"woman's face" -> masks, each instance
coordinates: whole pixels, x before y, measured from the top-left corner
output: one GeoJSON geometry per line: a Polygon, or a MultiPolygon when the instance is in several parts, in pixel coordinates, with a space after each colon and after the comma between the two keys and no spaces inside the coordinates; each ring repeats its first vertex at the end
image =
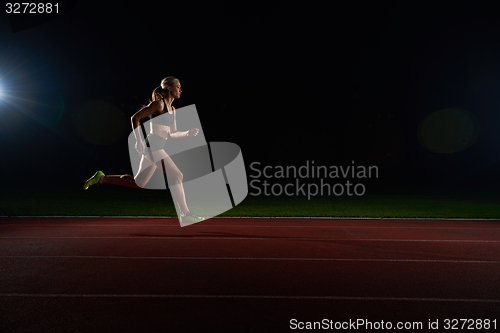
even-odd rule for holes
{"type": "Polygon", "coordinates": [[[169,86],[168,89],[170,91],[170,95],[176,99],[179,99],[182,92],[181,86],[179,81],[177,81],[172,85],[174,86],[169,86]]]}

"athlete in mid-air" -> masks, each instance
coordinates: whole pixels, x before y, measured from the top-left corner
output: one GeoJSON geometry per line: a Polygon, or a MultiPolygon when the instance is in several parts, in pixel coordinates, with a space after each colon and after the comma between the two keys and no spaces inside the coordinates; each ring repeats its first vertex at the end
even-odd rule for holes
{"type": "Polygon", "coordinates": [[[138,173],[134,176],[128,174],[120,175],[105,175],[102,171],[98,171],[83,184],[86,191],[91,185],[99,184],[111,184],[136,188],[143,188],[149,181],[157,168],[165,172],[170,182],[170,190],[180,210],[180,223],[191,223],[205,220],[191,213],[188,208],[182,183],[183,175],[163,148],[169,135],[173,138],[193,137],[198,135],[199,129],[193,128],[187,131],[178,131],[176,125],[176,111],[172,104],[175,99],[179,99],[182,91],[180,82],[177,78],[170,76],[163,79],[160,86],[154,89],[151,102],[133,115],[131,119],[133,131],[136,139],[136,149],[141,157],[138,173]],[[151,129],[144,143],[139,132],[141,131],[140,120],[147,117],[151,118],[151,129]]]}

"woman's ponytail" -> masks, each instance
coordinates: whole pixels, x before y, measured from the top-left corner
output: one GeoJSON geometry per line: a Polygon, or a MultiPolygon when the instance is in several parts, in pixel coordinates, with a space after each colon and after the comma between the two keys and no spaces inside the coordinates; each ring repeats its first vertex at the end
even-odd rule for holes
{"type": "Polygon", "coordinates": [[[163,92],[163,88],[160,86],[159,86],[155,88],[152,94],[152,102],[163,99],[165,97],[162,92],[163,92]]]}

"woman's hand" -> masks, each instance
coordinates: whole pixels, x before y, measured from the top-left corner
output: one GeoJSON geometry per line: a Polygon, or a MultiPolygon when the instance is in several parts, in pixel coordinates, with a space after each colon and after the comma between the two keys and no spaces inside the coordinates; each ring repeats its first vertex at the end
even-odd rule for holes
{"type": "Polygon", "coordinates": [[[191,129],[187,132],[187,136],[189,137],[193,136],[197,136],[199,132],[199,129],[197,128],[193,128],[191,129]]]}

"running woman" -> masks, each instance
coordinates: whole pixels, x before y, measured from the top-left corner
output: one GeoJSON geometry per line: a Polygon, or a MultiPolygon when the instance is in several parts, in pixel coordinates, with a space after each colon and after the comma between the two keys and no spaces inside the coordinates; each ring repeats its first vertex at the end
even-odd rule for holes
{"type": "Polygon", "coordinates": [[[121,175],[105,175],[102,171],[98,171],[84,183],[84,191],[94,184],[111,184],[136,188],[143,188],[151,178],[157,168],[164,170],[171,183],[170,188],[172,194],[179,207],[181,215],[180,220],[185,223],[202,222],[204,218],[196,216],[190,212],[187,205],[182,181],[183,175],[163,148],[169,133],[172,138],[194,137],[198,135],[199,129],[195,128],[183,132],[176,129],[176,112],[172,104],[175,99],[179,99],[182,91],[180,81],[172,75],[163,79],[160,86],[154,89],[151,102],[133,115],[131,119],[133,131],[136,139],[136,149],[141,156],[139,170],[135,176],[127,174],[121,175]],[[149,145],[142,141],[140,133],[141,129],[140,120],[149,117],[151,120],[151,128],[146,140],[149,145]]]}

